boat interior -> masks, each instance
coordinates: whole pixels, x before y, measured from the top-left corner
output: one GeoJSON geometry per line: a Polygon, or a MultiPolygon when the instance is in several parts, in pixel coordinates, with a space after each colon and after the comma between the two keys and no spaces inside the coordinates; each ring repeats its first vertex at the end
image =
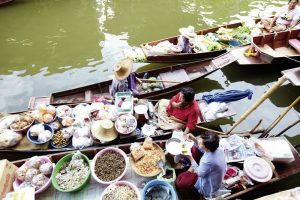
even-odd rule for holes
{"type": "MultiPolygon", "coordinates": [[[[204,35],[208,33],[215,33],[220,27],[229,28],[236,28],[242,25],[239,21],[238,23],[230,24],[225,25],[212,28],[196,31],[197,36],[198,35],[204,35]]],[[[163,41],[167,41],[167,39],[170,43],[177,44],[178,42],[178,37],[176,36],[172,37],[159,40],[146,43],[142,44],[141,46],[143,50],[143,51],[147,53],[147,49],[145,47],[147,44],[153,46],[154,46],[163,41]]],[[[258,21],[257,19],[256,21],[258,21]]]]}
{"type": "MultiPolygon", "coordinates": [[[[168,92],[173,86],[174,89],[178,89],[177,86],[195,80],[212,72],[218,68],[213,64],[212,59],[204,61],[200,62],[193,62],[184,64],[174,65],[166,68],[154,70],[148,72],[148,77],[155,77],[162,80],[167,82],[160,82],[162,85],[162,90],[154,92],[159,93],[165,92],[164,89],[168,88],[168,92]]],[[[51,94],[50,100],[51,104],[56,105],[67,103],[71,103],[92,102],[93,98],[102,96],[107,98],[111,98],[109,94],[110,89],[112,80],[107,81],[90,85],[69,90],[59,92],[51,94]]],[[[136,74],[140,78],[144,77],[145,72],[136,74]]],[[[34,106],[34,102],[30,104],[34,106]]],[[[141,94],[145,94],[142,91],[141,94]]]]}
{"type": "Polygon", "coordinates": [[[255,44],[259,49],[262,53],[265,53],[273,57],[286,57],[286,56],[290,57],[299,56],[300,54],[300,29],[296,29],[298,30],[284,31],[276,33],[267,34],[260,36],[253,37],[253,44],[255,44]]]}

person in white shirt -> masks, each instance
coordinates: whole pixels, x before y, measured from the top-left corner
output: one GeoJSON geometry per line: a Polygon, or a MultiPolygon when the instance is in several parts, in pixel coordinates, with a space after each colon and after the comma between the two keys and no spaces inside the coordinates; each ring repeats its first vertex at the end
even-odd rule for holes
{"type": "Polygon", "coordinates": [[[277,32],[286,30],[288,27],[294,23],[296,23],[293,21],[298,21],[299,12],[300,12],[298,8],[297,9],[298,0],[289,0],[288,5],[283,6],[276,14],[274,18],[270,18],[262,19],[260,23],[261,23],[263,29],[264,28],[270,32],[277,32]]]}

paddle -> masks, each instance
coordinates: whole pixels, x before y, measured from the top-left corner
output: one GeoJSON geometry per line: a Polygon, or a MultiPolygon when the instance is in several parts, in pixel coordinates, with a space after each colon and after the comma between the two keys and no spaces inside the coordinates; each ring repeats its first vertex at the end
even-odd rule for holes
{"type": "Polygon", "coordinates": [[[174,83],[182,83],[184,82],[177,81],[163,80],[158,80],[144,79],[138,79],[144,82],[159,82],[174,83]]]}

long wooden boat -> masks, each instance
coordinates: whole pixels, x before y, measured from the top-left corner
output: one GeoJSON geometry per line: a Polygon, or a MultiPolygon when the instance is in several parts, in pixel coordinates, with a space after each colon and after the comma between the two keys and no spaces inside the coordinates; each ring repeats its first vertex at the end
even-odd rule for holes
{"type": "Polygon", "coordinates": [[[0,0],[0,6],[7,4],[8,4],[14,1],[15,0],[0,0]]]}
{"type": "MultiPolygon", "coordinates": [[[[198,80],[219,69],[235,61],[236,60],[230,53],[226,53],[214,59],[208,59],[204,61],[200,61],[173,65],[160,69],[156,69],[136,74],[140,78],[142,78],[146,72],[150,77],[159,77],[163,80],[167,80],[170,82],[163,82],[163,88],[157,91],[150,92],[146,93],[141,93],[135,97],[140,98],[138,99],[146,98],[150,99],[161,95],[176,91],[180,88],[198,80]],[[178,83],[169,83],[173,81],[178,83]]],[[[36,106],[35,104],[39,101],[53,105],[81,103],[84,102],[88,103],[93,101],[93,97],[98,96],[109,96],[109,92],[112,82],[112,80],[102,82],[93,84],[77,88],[54,93],[51,94],[50,98],[46,97],[35,98],[35,97],[30,99],[28,108],[33,110],[36,106]]]]}
{"type": "MultiPolygon", "coordinates": [[[[266,183],[256,183],[252,186],[250,186],[244,190],[237,192],[225,197],[227,200],[240,198],[241,199],[247,197],[246,195],[252,192],[256,192],[257,191],[271,186],[279,181],[296,174],[300,172],[300,158],[297,152],[293,146],[289,143],[290,146],[295,159],[292,163],[286,164],[282,164],[274,163],[275,167],[274,175],[270,181],[266,183]]],[[[87,156],[92,160],[96,153],[105,148],[106,147],[98,147],[96,148],[92,148],[81,150],[81,152],[87,156]]],[[[51,154],[47,155],[54,163],[57,163],[59,159],[72,152],[60,152],[62,153],[51,154]]],[[[126,154],[130,154],[130,144],[125,144],[123,145],[116,145],[115,147],[122,149],[126,154]]],[[[13,161],[14,164],[19,167],[29,159],[22,159],[24,160],[13,161]]],[[[157,141],[156,142],[161,148],[165,148],[165,140],[157,141]]],[[[183,197],[178,193],[177,195],[181,197],[181,199],[195,199],[195,197],[183,197]]],[[[272,140],[283,139],[287,141],[285,138],[266,138],[272,140]]],[[[41,197],[43,196],[43,192],[40,196],[41,197]]],[[[132,179],[131,182],[135,182],[132,179]]],[[[47,192],[46,190],[46,195],[48,195],[47,192]]],[[[92,182],[88,184],[93,184],[92,182]]]]}
{"type": "MultiPolygon", "coordinates": [[[[154,46],[161,42],[168,41],[173,44],[177,44],[177,41],[178,35],[176,36],[158,40],[145,43],[144,43],[140,45],[146,57],[148,63],[149,62],[170,62],[168,63],[175,62],[184,62],[197,60],[201,60],[209,58],[213,58],[222,54],[226,52],[226,49],[215,51],[204,52],[198,53],[178,53],[162,55],[153,56],[149,54],[149,52],[146,47],[146,46],[151,45],[149,46],[154,46]]],[[[238,23],[234,23],[220,26],[202,30],[196,32],[197,35],[204,35],[208,33],[216,33],[217,30],[222,27],[227,28],[236,28],[243,25],[239,21],[238,23]]],[[[256,23],[260,21],[260,19],[255,19],[256,23]]]]}
{"type": "Polygon", "coordinates": [[[253,37],[253,41],[251,45],[235,48],[230,50],[233,55],[237,58],[237,63],[240,65],[255,65],[272,66],[276,65],[287,66],[287,68],[296,67],[294,66],[299,66],[300,58],[300,29],[295,29],[297,30],[284,31],[276,33],[265,34],[265,35],[253,37]],[[249,56],[245,56],[244,52],[245,52],[252,47],[256,48],[254,49],[259,52],[257,57],[249,56]]]}
{"type": "MultiPolygon", "coordinates": [[[[14,160],[33,156],[34,155],[43,155],[48,154],[76,150],[70,143],[67,147],[57,149],[52,147],[50,144],[40,145],[32,145],[27,139],[25,135],[20,143],[22,144],[16,146],[12,148],[8,148],[0,149],[0,159],[5,159],[3,158],[10,157],[14,160]]],[[[93,146],[88,148],[95,148],[108,146],[113,145],[122,144],[126,144],[130,143],[144,140],[145,136],[138,136],[135,131],[128,135],[123,135],[119,134],[119,137],[115,140],[109,143],[101,143],[95,140],[93,146]]],[[[172,130],[166,131],[161,130],[161,132],[159,135],[151,136],[153,140],[158,140],[169,139],[172,135],[172,130]]],[[[228,104],[228,109],[225,114],[222,118],[230,117],[236,114],[235,110],[231,104],[228,104]]],[[[201,113],[201,116],[198,119],[197,125],[202,125],[209,122],[205,117],[204,113],[201,113]]],[[[208,104],[203,100],[199,100],[199,107],[204,107],[208,104]]],[[[70,105],[69,106],[73,107],[79,104],[70,105]]],[[[154,104],[158,101],[154,101],[150,101],[154,104]]],[[[213,121],[219,120],[221,118],[218,118],[213,121]]],[[[201,108],[200,111],[201,112],[201,108]]]]}

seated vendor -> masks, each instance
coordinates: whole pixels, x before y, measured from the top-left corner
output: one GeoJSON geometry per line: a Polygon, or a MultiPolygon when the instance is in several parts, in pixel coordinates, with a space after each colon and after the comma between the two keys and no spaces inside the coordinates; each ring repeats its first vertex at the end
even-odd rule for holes
{"type": "MultiPolygon", "coordinates": [[[[187,134],[194,131],[199,117],[200,116],[200,112],[199,107],[197,103],[194,99],[195,93],[193,89],[189,87],[185,87],[187,88],[182,88],[181,92],[180,92],[171,99],[168,106],[167,105],[166,111],[171,117],[171,119],[182,121],[186,123],[186,127],[183,134],[187,134]]],[[[183,126],[181,127],[176,127],[179,128],[183,128],[183,126]]]]}
{"type": "Polygon", "coordinates": [[[204,195],[202,196],[207,197],[213,197],[218,196],[218,191],[221,187],[224,175],[226,171],[226,164],[225,155],[223,149],[219,147],[219,136],[212,132],[203,132],[198,140],[192,134],[188,134],[189,139],[194,140],[194,145],[192,149],[192,155],[190,156],[187,155],[191,162],[191,166],[187,171],[180,174],[177,178],[175,184],[178,191],[182,193],[185,192],[204,195]],[[200,153],[203,154],[200,160],[200,153]]]}
{"type": "Polygon", "coordinates": [[[295,24],[293,21],[297,20],[297,16],[299,12],[298,7],[297,9],[298,0],[289,0],[288,5],[282,7],[276,14],[274,18],[270,18],[262,19],[260,23],[263,29],[264,28],[270,32],[277,32],[286,30],[289,26],[295,24]]]}
{"type": "Polygon", "coordinates": [[[196,37],[196,33],[194,32],[194,28],[193,26],[189,26],[186,28],[180,28],[179,31],[181,35],[179,36],[178,37],[178,41],[177,45],[181,51],[181,53],[192,53],[193,46],[190,41],[191,39],[196,37]]]}
{"type": "Polygon", "coordinates": [[[115,66],[114,71],[114,76],[111,87],[110,94],[113,98],[117,92],[126,92],[130,91],[132,92],[134,96],[138,94],[138,92],[136,89],[136,85],[137,83],[141,84],[141,80],[138,79],[135,72],[132,72],[133,64],[131,60],[130,59],[126,59],[121,61],[115,66]]]}

